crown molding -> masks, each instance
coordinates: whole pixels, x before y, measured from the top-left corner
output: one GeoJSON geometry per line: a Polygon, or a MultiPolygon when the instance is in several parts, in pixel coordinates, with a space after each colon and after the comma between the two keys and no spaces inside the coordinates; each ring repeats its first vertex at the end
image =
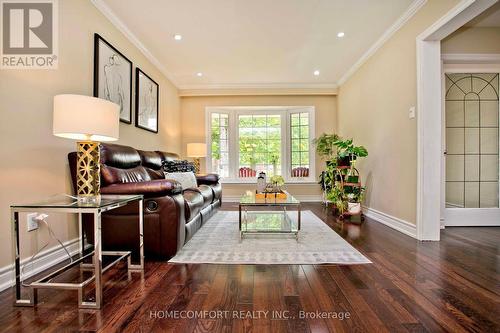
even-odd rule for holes
{"type": "Polygon", "coordinates": [[[338,86],[343,85],[364,63],[372,56],[401,28],[406,24],[406,22],[412,18],[427,1],[428,0],[415,0],[403,14],[403,15],[399,17],[397,21],[390,27],[384,33],[358,60],[340,79],[338,82],[338,86]]]}
{"type": "Polygon", "coordinates": [[[167,71],[165,67],[162,64],[145,46],[131,31],[122,20],[120,20],[117,16],[106,3],[102,0],[90,0],[93,5],[121,32],[125,35],[125,36],[134,46],[138,48],[141,53],[166,77],[174,86],[178,87],[178,84],[171,73],[167,71]]]}

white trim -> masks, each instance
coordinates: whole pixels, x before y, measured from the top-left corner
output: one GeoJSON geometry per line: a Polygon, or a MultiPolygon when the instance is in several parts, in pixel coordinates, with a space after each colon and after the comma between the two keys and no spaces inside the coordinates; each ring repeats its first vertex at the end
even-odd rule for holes
{"type": "MultiPolygon", "coordinates": [[[[63,248],[58,243],[57,245],[41,252],[33,262],[33,266],[35,269],[31,270],[31,265],[26,268],[27,273],[21,277],[22,279],[31,277],[67,259],[67,255],[63,248]]],[[[0,292],[14,285],[15,282],[14,277],[14,265],[12,264],[0,268],[0,292]]],[[[63,242],[71,256],[73,256],[79,253],[79,237],[68,241],[63,242]]],[[[21,267],[29,261],[31,257],[21,260],[21,267]]]]}
{"type": "Polygon", "coordinates": [[[338,94],[338,88],[306,87],[297,87],[293,86],[293,87],[272,88],[252,87],[243,88],[209,89],[202,88],[198,89],[179,89],[178,93],[180,97],[201,96],[287,96],[291,95],[295,96],[299,95],[304,96],[334,96],[338,94]]]}
{"type": "Polygon", "coordinates": [[[417,50],[417,104],[418,108],[417,127],[417,157],[418,161],[417,174],[417,239],[422,240],[440,240],[441,209],[442,155],[442,91],[441,86],[442,76],[442,70],[440,46],[440,41],[498,1],[496,0],[463,0],[416,38],[417,50]]]}
{"type": "Polygon", "coordinates": [[[500,226],[500,208],[447,208],[446,211],[444,224],[446,227],[453,226],[500,226]]]}
{"type": "MultiPolygon", "coordinates": [[[[322,202],[322,196],[320,195],[307,195],[293,194],[294,197],[301,202],[322,202]]],[[[241,199],[241,195],[239,195],[225,196],[223,193],[222,202],[235,203],[239,203],[241,199]]]]}
{"type": "Polygon", "coordinates": [[[336,83],[295,83],[273,82],[256,82],[252,83],[227,83],[215,84],[217,83],[209,84],[211,83],[203,84],[181,84],[178,89],[185,90],[204,90],[211,91],[209,90],[230,89],[329,89],[333,90],[339,87],[336,83]]]}
{"type": "Polygon", "coordinates": [[[374,209],[363,206],[363,212],[365,216],[383,224],[391,228],[409,236],[417,239],[417,234],[416,225],[404,220],[390,215],[374,209]]]}
{"type": "Polygon", "coordinates": [[[166,77],[174,86],[178,87],[178,84],[171,73],[167,71],[163,65],[145,46],[132,32],[126,25],[111,9],[103,0],[90,0],[93,5],[121,32],[125,35],[125,36],[134,46],[138,48],[141,53],[166,77]]]}
{"type": "Polygon", "coordinates": [[[403,15],[399,17],[397,21],[387,29],[384,33],[358,60],[340,79],[337,83],[339,86],[345,83],[366,61],[372,56],[401,28],[405,25],[407,21],[411,19],[418,11],[428,0],[415,0],[403,14],[403,15]]]}
{"type": "Polygon", "coordinates": [[[442,54],[441,57],[445,64],[465,64],[469,63],[476,64],[500,64],[500,54],[453,54],[442,54]]]}
{"type": "Polygon", "coordinates": [[[449,63],[443,65],[443,69],[444,73],[500,73],[500,64],[488,64],[484,63],[480,64],[471,64],[473,63],[465,64],[453,64],[449,63]]]}

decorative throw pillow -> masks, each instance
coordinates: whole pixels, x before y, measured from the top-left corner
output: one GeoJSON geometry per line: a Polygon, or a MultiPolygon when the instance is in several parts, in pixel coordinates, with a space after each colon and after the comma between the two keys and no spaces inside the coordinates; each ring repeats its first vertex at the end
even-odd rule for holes
{"type": "Polygon", "coordinates": [[[181,184],[182,190],[184,190],[188,188],[196,188],[197,186],[197,181],[195,175],[192,171],[188,171],[190,172],[177,172],[165,173],[165,178],[168,179],[172,179],[177,181],[181,184]]]}
{"type": "Polygon", "coordinates": [[[162,166],[165,173],[178,172],[190,172],[188,171],[194,172],[195,168],[193,163],[186,160],[172,160],[170,161],[165,161],[162,166]]]}

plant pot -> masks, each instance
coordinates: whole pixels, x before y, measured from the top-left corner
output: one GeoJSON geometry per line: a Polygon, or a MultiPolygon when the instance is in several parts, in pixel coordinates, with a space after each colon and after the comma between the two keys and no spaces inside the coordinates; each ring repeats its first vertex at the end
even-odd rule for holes
{"type": "Polygon", "coordinates": [[[359,176],[348,176],[346,182],[351,183],[358,183],[359,180],[359,176]]]}
{"type": "Polygon", "coordinates": [[[343,167],[350,166],[350,156],[344,156],[346,157],[338,158],[337,160],[337,164],[339,167],[343,167]]]}
{"type": "Polygon", "coordinates": [[[361,203],[353,203],[349,202],[348,205],[348,210],[349,214],[355,215],[360,213],[361,211],[361,203]]]}

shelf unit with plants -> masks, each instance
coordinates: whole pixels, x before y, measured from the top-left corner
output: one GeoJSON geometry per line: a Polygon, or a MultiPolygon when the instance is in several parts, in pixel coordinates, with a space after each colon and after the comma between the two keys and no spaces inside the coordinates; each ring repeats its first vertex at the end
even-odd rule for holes
{"type": "Polygon", "coordinates": [[[335,213],[336,211],[341,219],[356,215],[360,216],[362,222],[364,218],[361,206],[364,197],[365,189],[362,185],[359,173],[355,166],[358,159],[368,156],[366,148],[362,146],[355,146],[352,139],[344,140],[335,134],[323,134],[313,141],[316,146],[316,150],[319,156],[326,160],[326,169],[321,173],[319,182],[323,191],[323,200],[325,204],[332,203],[335,213]]]}

